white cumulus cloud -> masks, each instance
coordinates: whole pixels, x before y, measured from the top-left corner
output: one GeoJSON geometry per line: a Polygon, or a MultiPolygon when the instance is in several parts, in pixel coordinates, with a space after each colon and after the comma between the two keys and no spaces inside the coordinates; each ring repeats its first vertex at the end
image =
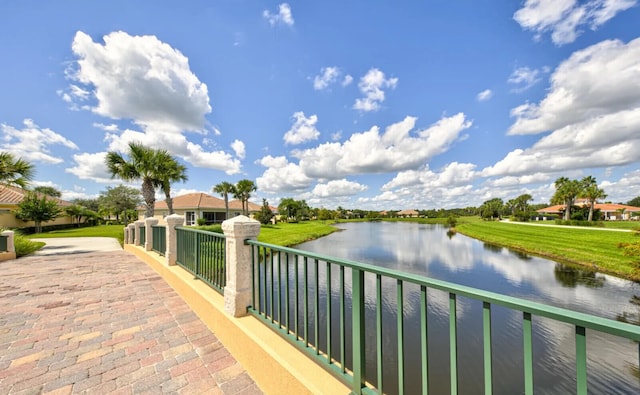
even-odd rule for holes
{"type": "Polygon", "coordinates": [[[294,122],[290,130],[287,131],[283,137],[285,144],[300,144],[312,140],[316,140],[320,133],[315,126],[318,120],[317,115],[311,115],[310,117],[306,117],[302,111],[294,113],[292,117],[294,122]]]}
{"type": "MultiPolygon", "coordinates": [[[[513,109],[511,114],[517,119],[509,130],[509,134],[535,134],[579,124],[603,116],[611,115],[623,111],[636,109],[640,104],[640,37],[626,44],[618,40],[609,40],[601,42],[574,53],[557,67],[550,77],[551,85],[545,98],[538,104],[526,103],[513,109]]],[[[618,133],[621,131],[610,131],[600,130],[603,134],[618,133]]]]}
{"type": "Polygon", "coordinates": [[[425,129],[412,132],[415,126],[416,117],[406,117],[403,121],[390,125],[381,134],[379,127],[375,126],[368,131],[354,134],[344,143],[325,143],[314,148],[294,152],[294,156],[299,158],[299,163],[306,175],[310,177],[332,179],[342,178],[347,175],[381,173],[400,171],[420,167],[433,157],[447,151],[453,142],[459,139],[462,132],[471,126],[471,121],[467,120],[462,112],[450,117],[444,117],[436,123],[425,129]]]}
{"type": "Polygon", "coordinates": [[[88,108],[95,113],[113,120],[128,119],[140,127],[141,131],[126,130],[122,131],[110,125],[95,124],[106,133],[105,138],[109,143],[108,149],[125,152],[127,144],[132,141],[139,141],[153,148],[165,148],[193,165],[222,170],[229,174],[240,172],[241,165],[237,157],[225,151],[208,152],[201,145],[188,141],[184,133],[189,131],[207,134],[205,115],[211,112],[207,86],[190,70],[188,58],[179,51],[154,36],[133,36],[121,31],[111,33],[103,37],[104,44],[93,41],[89,35],[80,31],[75,35],[72,45],[73,52],[78,59],[67,75],[72,82],[68,95],[74,99],[83,102],[83,108],[88,108]]]}
{"type": "Polygon", "coordinates": [[[263,17],[269,22],[272,27],[278,24],[282,24],[290,26],[293,26],[294,20],[292,14],[291,9],[288,3],[281,3],[278,7],[278,12],[274,14],[267,10],[263,10],[263,17]]]}
{"type": "Polygon", "coordinates": [[[52,154],[49,147],[55,145],[61,145],[70,149],[78,150],[78,146],[74,143],[58,133],[48,128],[42,128],[30,119],[23,119],[24,128],[20,129],[14,127],[6,124],[0,124],[0,130],[2,130],[2,139],[0,145],[0,149],[13,153],[15,156],[31,162],[40,162],[48,164],[56,164],[64,162],[62,158],[52,154]]]}
{"type": "Polygon", "coordinates": [[[312,194],[318,197],[331,197],[352,196],[364,191],[368,188],[366,185],[344,179],[332,180],[324,184],[318,184],[312,189],[312,194]]]}
{"type": "Polygon", "coordinates": [[[376,68],[371,68],[360,80],[358,86],[364,97],[356,99],[355,103],[353,106],[354,109],[364,111],[364,112],[377,111],[380,107],[381,103],[385,101],[385,93],[384,88],[388,88],[393,89],[397,86],[398,78],[387,78],[383,72],[376,68]]]}
{"type": "Polygon", "coordinates": [[[550,32],[552,41],[557,45],[562,45],[575,41],[585,27],[595,30],[618,14],[636,5],[638,0],[589,0],[585,1],[569,0],[526,0],[522,8],[515,12],[514,19],[520,24],[523,29],[534,31],[536,39],[540,39],[543,33],[550,32]]]}
{"type": "Polygon", "coordinates": [[[75,162],[75,166],[65,169],[66,172],[74,175],[83,180],[90,180],[101,183],[114,183],[118,181],[112,179],[105,164],[106,152],[100,152],[98,153],[84,153],[73,155],[73,158],[75,162]]]}
{"type": "Polygon", "coordinates": [[[507,82],[516,86],[511,90],[514,92],[522,92],[527,90],[533,86],[541,80],[541,70],[537,69],[532,69],[528,67],[519,67],[513,71],[509,78],[507,82]]]}
{"type": "Polygon", "coordinates": [[[340,71],[338,67],[332,66],[334,67],[323,67],[320,74],[315,76],[313,81],[313,85],[315,90],[322,90],[326,89],[330,85],[336,82],[340,74],[340,71]]]}
{"type": "Polygon", "coordinates": [[[479,93],[478,93],[476,97],[479,102],[481,102],[488,101],[493,95],[493,91],[490,89],[486,89],[479,93]]]}
{"type": "Polygon", "coordinates": [[[284,156],[277,157],[267,156],[257,162],[267,168],[263,174],[256,179],[256,185],[258,190],[265,193],[277,193],[282,192],[287,193],[302,192],[311,186],[313,180],[305,175],[298,165],[288,162],[284,156]]]}

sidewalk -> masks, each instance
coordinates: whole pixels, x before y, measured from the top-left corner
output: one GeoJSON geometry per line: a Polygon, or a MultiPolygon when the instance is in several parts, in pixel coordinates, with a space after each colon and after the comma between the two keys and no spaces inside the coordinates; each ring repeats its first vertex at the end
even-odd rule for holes
{"type": "Polygon", "coordinates": [[[244,369],[178,295],[149,267],[130,253],[121,250],[47,255],[37,255],[0,263],[0,394],[77,393],[100,394],[110,393],[127,394],[262,394],[260,390],[244,369]]]}
{"type": "Polygon", "coordinates": [[[522,222],[516,221],[502,220],[501,223],[506,223],[519,225],[538,226],[546,227],[565,228],[588,230],[610,231],[619,232],[633,232],[629,229],[627,229],[604,228],[600,227],[578,226],[562,225],[548,224],[532,222],[522,222]]]}

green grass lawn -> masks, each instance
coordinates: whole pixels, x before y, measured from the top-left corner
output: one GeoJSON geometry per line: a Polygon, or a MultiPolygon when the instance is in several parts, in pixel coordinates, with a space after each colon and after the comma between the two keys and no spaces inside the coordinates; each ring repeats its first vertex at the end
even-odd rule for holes
{"type": "Polygon", "coordinates": [[[640,229],[640,221],[603,221],[603,223],[605,228],[622,229],[632,229],[630,230],[640,229]]]}
{"type": "Polygon", "coordinates": [[[483,241],[563,262],[572,263],[592,267],[597,266],[598,270],[634,280],[640,280],[640,258],[625,256],[622,249],[618,248],[618,244],[622,242],[639,242],[638,236],[630,232],[613,232],[594,228],[582,229],[553,227],[531,226],[485,221],[462,223],[455,228],[458,232],[483,241]]]}
{"type": "Polygon", "coordinates": [[[277,245],[289,247],[333,233],[339,229],[331,225],[329,221],[305,221],[298,223],[278,223],[275,225],[262,225],[260,233],[258,237],[258,241],[277,245]]]}
{"type": "Polygon", "coordinates": [[[117,239],[122,246],[124,239],[124,225],[99,225],[97,226],[76,228],[52,231],[44,233],[27,235],[28,238],[46,238],[69,237],[112,237],[117,239]]]}

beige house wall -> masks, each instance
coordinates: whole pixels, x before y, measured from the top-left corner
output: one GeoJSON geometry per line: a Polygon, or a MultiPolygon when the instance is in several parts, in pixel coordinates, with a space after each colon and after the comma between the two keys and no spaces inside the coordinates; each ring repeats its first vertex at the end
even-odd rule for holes
{"type": "MultiPolygon", "coordinates": [[[[17,209],[17,205],[10,208],[7,206],[2,206],[0,209],[0,227],[8,229],[23,228],[34,227],[35,223],[32,221],[24,221],[16,219],[15,215],[13,214],[13,210],[17,209]]],[[[55,219],[55,220],[42,223],[43,227],[55,225],[63,225],[72,224],[73,219],[69,216],[63,216],[55,219]]]]}
{"type": "MultiPolygon", "coordinates": [[[[195,212],[195,220],[197,224],[197,218],[204,218],[204,212],[226,213],[225,209],[212,209],[202,208],[198,209],[194,208],[189,208],[185,209],[174,209],[174,214],[180,215],[186,217],[186,212],[195,212]]],[[[158,219],[160,225],[166,225],[165,217],[169,215],[167,210],[159,209],[155,209],[153,218],[158,219]]],[[[229,213],[230,218],[241,215],[241,211],[230,208],[229,213]]],[[[145,220],[145,211],[139,211],[138,220],[145,220]]]]}

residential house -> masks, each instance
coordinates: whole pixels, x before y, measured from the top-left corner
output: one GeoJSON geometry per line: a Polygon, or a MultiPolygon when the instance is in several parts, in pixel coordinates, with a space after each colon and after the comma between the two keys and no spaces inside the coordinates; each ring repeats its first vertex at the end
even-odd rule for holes
{"type": "MultiPolygon", "coordinates": [[[[224,200],[205,193],[192,193],[173,197],[173,205],[174,213],[185,217],[185,226],[196,225],[199,218],[204,218],[207,224],[222,223],[226,218],[226,212],[224,200]]],[[[154,217],[164,223],[164,218],[170,214],[165,200],[155,202],[154,209],[154,217]]],[[[242,203],[238,200],[229,201],[229,218],[242,214],[242,203]]],[[[248,201],[250,217],[254,213],[260,211],[261,206],[248,201]]],[[[138,207],[138,213],[139,219],[144,219],[146,207],[143,205],[138,207]]]]}
{"type": "MultiPolygon", "coordinates": [[[[35,227],[34,221],[23,221],[16,218],[14,212],[25,197],[28,191],[20,188],[3,185],[0,185],[0,227],[8,229],[25,228],[35,227]]],[[[43,227],[55,225],[69,225],[73,224],[73,218],[63,212],[62,215],[54,220],[43,223],[43,227]]],[[[63,209],[72,205],[72,203],[64,200],[53,197],[47,197],[56,201],[63,209]]],[[[43,196],[41,193],[37,195],[43,196]]]]}
{"type": "Polygon", "coordinates": [[[410,209],[408,210],[404,210],[400,211],[397,213],[398,217],[418,217],[419,215],[418,211],[410,209]]]}
{"type": "MultiPolygon", "coordinates": [[[[638,207],[620,204],[602,203],[595,203],[594,209],[600,210],[601,216],[603,220],[623,220],[638,219],[637,214],[634,218],[635,213],[640,214],[640,207],[638,207]]],[[[562,216],[565,210],[565,205],[555,205],[537,210],[538,213],[543,214],[552,214],[562,216]]],[[[589,202],[583,201],[577,201],[576,206],[587,206],[589,202]]]]}

